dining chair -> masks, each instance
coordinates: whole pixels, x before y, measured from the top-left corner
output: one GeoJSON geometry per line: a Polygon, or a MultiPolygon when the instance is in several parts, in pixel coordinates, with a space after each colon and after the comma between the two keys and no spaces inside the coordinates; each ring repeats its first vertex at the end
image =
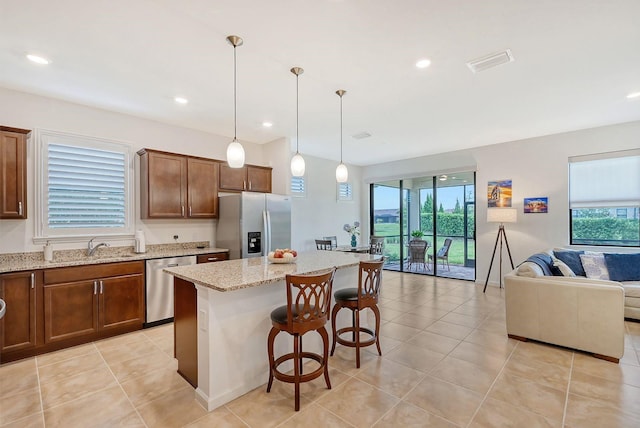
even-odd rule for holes
{"type": "Polygon", "coordinates": [[[372,235],[370,238],[370,249],[369,253],[371,254],[382,255],[384,252],[384,247],[385,237],[372,235]]]}
{"type": "Polygon", "coordinates": [[[331,240],[320,239],[316,239],[315,241],[317,250],[326,250],[330,251],[334,248],[332,248],[331,240]]]}
{"type": "MultiPolygon", "coordinates": [[[[448,260],[448,253],[452,244],[452,238],[447,238],[444,242],[443,246],[439,249],[436,255],[436,260],[442,260],[442,265],[444,269],[445,261],[447,268],[450,272],[450,268],[448,260]]],[[[429,253],[428,259],[431,264],[433,261],[433,256],[429,253]]]]}
{"type": "Polygon", "coordinates": [[[425,270],[428,268],[425,261],[426,252],[428,245],[427,241],[420,239],[414,239],[409,242],[408,250],[409,248],[409,255],[407,263],[407,268],[410,270],[413,264],[422,265],[422,269],[425,270]]]}
{"type": "Polygon", "coordinates": [[[333,249],[337,248],[337,236],[325,236],[324,235],[323,240],[330,240],[331,242],[331,249],[333,249]]]}

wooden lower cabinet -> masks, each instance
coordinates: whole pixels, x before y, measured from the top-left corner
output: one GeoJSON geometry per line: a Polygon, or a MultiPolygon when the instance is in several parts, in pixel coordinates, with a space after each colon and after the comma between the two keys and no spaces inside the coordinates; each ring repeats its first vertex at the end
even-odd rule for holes
{"type": "Polygon", "coordinates": [[[126,328],[137,329],[141,327],[145,320],[144,281],[143,273],[124,276],[111,278],[100,280],[99,287],[101,291],[99,302],[99,316],[98,329],[102,331],[109,330],[126,328]]]}
{"type": "Polygon", "coordinates": [[[41,305],[39,296],[42,290],[42,270],[0,274],[0,296],[5,302],[7,306],[5,315],[0,321],[0,363],[6,362],[4,357],[7,353],[28,351],[39,345],[42,341],[42,317],[39,313],[38,309],[41,305]]]}
{"type": "Polygon", "coordinates": [[[44,286],[45,343],[51,343],[91,335],[95,335],[98,331],[98,296],[94,291],[96,287],[95,281],[81,281],[44,286]]]}

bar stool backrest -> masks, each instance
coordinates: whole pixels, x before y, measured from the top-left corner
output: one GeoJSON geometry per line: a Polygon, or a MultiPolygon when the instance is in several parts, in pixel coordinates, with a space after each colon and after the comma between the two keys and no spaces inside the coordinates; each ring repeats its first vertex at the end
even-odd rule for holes
{"type": "Polygon", "coordinates": [[[315,330],[323,326],[328,320],[332,294],[332,288],[335,269],[322,274],[314,275],[286,275],[287,291],[287,330],[292,333],[296,333],[303,334],[308,331],[315,330]]]}
{"type": "Polygon", "coordinates": [[[377,261],[362,261],[359,263],[358,306],[361,309],[377,304],[378,300],[381,282],[384,259],[377,261]]]}

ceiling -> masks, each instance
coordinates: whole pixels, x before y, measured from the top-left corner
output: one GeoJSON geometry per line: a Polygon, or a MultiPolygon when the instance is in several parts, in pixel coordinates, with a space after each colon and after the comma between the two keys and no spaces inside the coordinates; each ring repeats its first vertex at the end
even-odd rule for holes
{"type": "Polygon", "coordinates": [[[289,69],[298,65],[306,70],[299,80],[300,153],[337,160],[340,156],[340,100],[334,91],[344,88],[344,162],[365,165],[640,119],[640,98],[628,99],[627,94],[640,91],[640,0],[451,0],[245,0],[223,1],[197,0],[1,0],[0,5],[0,86],[233,137],[233,48],[224,39],[231,34],[242,36],[245,45],[237,48],[238,90],[238,139],[262,144],[287,136],[295,147],[296,81],[289,69]],[[473,75],[466,65],[468,61],[510,48],[515,61],[473,75]],[[37,66],[25,59],[26,53],[36,53],[52,60],[48,66],[37,66]],[[414,66],[420,58],[431,59],[431,66],[423,70],[414,66]],[[178,95],[189,99],[188,105],[178,105],[173,99],[178,95]],[[352,135],[367,132],[371,137],[355,140],[352,135]],[[263,120],[273,122],[271,129],[262,126],[263,120]]]}

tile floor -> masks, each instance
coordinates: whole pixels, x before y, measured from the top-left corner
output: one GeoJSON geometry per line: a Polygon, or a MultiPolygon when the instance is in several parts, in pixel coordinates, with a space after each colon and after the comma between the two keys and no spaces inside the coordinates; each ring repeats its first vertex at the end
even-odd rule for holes
{"type": "Polygon", "coordinates": [[[481,286],[469,282],[385,271],[381,301],[383,357],[378,357],[374,348],[366,348],[360,370],[355,368],[353,349],[339,346],[330,361],[332,390],[326,389],[321,378],[302,386],[301,412],[293,412],[293,387],[276,381],[270,395],[261,387],[209,413],[195,402],[193,389],[176,373],[176,362],[172,357],[172,325],[162,326],[25,360],[0,367],[0,427],[95,427],[99,426],[194,427],[397,427],[419,426],[450,427],[458,426],[485,427],[505,426],[640,427],[640,323],[626,322],[625,356],[619,365],[595,359],[582,353],[536,343],[514,341],[506,337],[503,295],[493,286],[483,295],[481,286]]]}

